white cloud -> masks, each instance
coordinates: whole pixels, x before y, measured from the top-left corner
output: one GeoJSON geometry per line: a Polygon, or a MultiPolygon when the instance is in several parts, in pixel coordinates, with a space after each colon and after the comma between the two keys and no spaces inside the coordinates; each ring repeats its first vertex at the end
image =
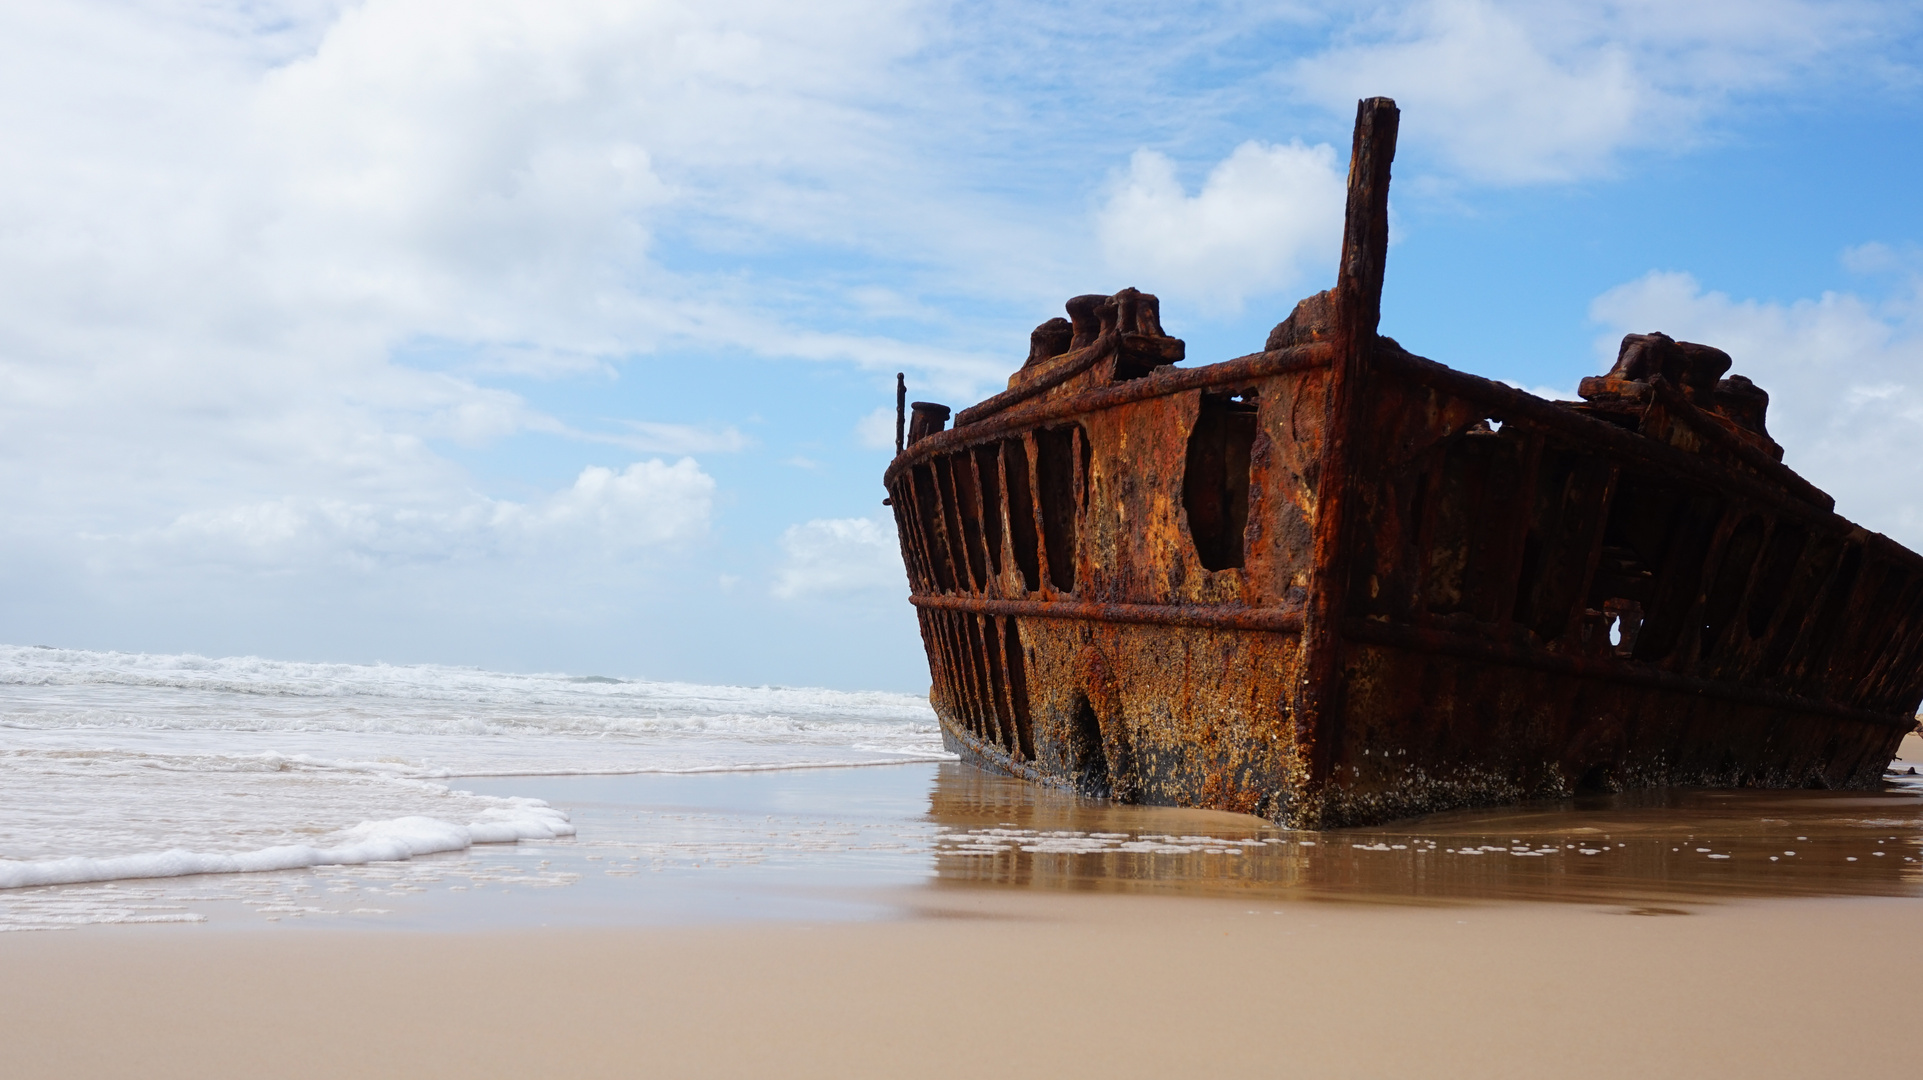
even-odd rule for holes
{"type": "Polygon", "coordinates": [[[771,592],[782,599],[876,591],[906,592],[907,582],[892,521],[864,518],[818,519],[789,527],[780,538],[785,558],[771,592]]]}
{"type": "Polygon", "coordinates": [[[375,520],[463,500],[474,479],[434,448],[439,440],[474,449],[525,432],[667,454],[738,451],[750,443],[738,429],[646,420],[584,432],[477,376],[601,371],[667,341],[696,341],[763,354],[935,371],[953,389],[1003,365],[963,351],[797,328],[746,284],[667,272],[653,260],[660,224],[756,244],[831,236],[851,220],[905,223],[925,186],[908,182],[873,105],[922,34],[915,5],[649,2],[555,5],[507,0],[383,0],[220,7],[78,1],[0,11],[0,234],[0,477],[16,530],[54,536],[127,534],[235,506],[299,507],[309,521],[350,519],[319,507],[365,507],[375,520]],[[474,364],[427,372],[390,359],[420,343],[479,356],[474,364]]]}
{"type": "Polygon", "coordinates": [[[1786,304],[1734,299],[1723,292],[1707,291],[1689,274],[1653,272],[1603,293],[1592,305],[1591,316],[1611,330],[1596,342],[1600,361],[1613,361],[1620,333],[1657,331],[1722,348],[1734,358],[1733,374],[1745,374],[1770,394],[1768,429],[1785,448],[1785,462],[1837,498],[1839,512],[1915,547],[1923,545],[1923,332],[1914,298],[1881,308],[1851,294],[1831,293],[1786,304]]]}
{"type": "Polygon", "coordinates": [[[1894,248],[1887,244],[1873,241],[1845,248],[1839,260],[1846,269],[1854,273],[1867,275],[1893,273],[1915,276],[1923,269],[1923,249],[1913,243],[1894,248]]]}
{"type": "Polygon", "coordinates": [[[854,427],[857,440],[863,448],[893,451],[895,445],[897,414],[893,407],[883,405],[861,418],[854,427]]]}
{"type": "Polygon", "coordinates": [[[617,443],[635,450],[671,453],[713,452],[736,452],[751,446],[751,440],[732,425],[720,427],[627,420],[620,423],[632,433],[626,436],[582,436],[617,443]]]}
{"type": "Polygon", "coordinates": [[[1556,57],[1545,52],[1546,45],[1516,14],[1482,0],[1450,0],[1402,9],[1409,29],[1333,50],[1299,63],[1293,74],[1299,88],[1337,109],[1365,96],[1393,96],[1413,122],[1405,126],[1415,141],[1440,142],[1451,164],[1474,177],[1504,182],[1559,179],[1593,170],[1634,132],[1636,123],[1651,111],[1658,92],[1640,76],[1623,44],[1604,40],[1556,57]]]}
{"type": "Polygon", "coordinates": [[[1405,141],[1434,147],[1453,172],[1474,180],[1505,184],[1565,180],[1605,171],[1624,148],[1685,144],[1699,137],[1701,123],[1738,94],[1772,90],[1822,65],[1860,77],[1895,22],[1915,19],[1897,5],[1772,0],[1678,4],[1658,0],[1421,0],[1377,5],[1353,21],[1332,48],[1292,64],[1287,79],[1304,97],[1345,113],[1359,97],[1394,96],[1405,112],[1405,141]]]}
{"type": "Polygon", "coordinates": [[[642,549],[680,543],[707,533],[716,483],[691,458],[671,463],[659,460],[638,461],[620,470],[597,466],[585,468],[573,484],[534,504],[478,498],[449,506],[400,506],[295,497],[183,514],[164,528],[147,530],[127,538],[133,550],[115,552],[117,537],[92,537],[109,548],[108,558],[161,555],[174,562],[236,564],[283,571],[342,565],[362,570],[402,564],[559,553],[627,558],[642,549]]]}
{"type": "Polygon", "coordinates": [[[1512,380],[1497,380],[1511,386],[1547,400],[1572,401],[1580,400],[1574,391],[1541,384],[1535,385],[1528,385],[1512,380]]]}
{"type": "Polygon", "coordinates": [[[691,457],[671,464],[658,460],[634,462],[621,471],[594,465],[583,470],[572,487],[556,494],[540,507],[526,507],[512,503],[495,503],[495,528],[516,528],[534,540],[590,538],[608,550],[624,550],[685,540],[701,535],[707,529],[715,483],[691,457]]]}
{"type": "Polygon", "coordinates": [[[1126,175],[1118,178],[1097,217],[1097,228],[1110,268],[1146,290],[1189,299],[1209,308],[1236,309],[1247,295],[1283,290],[1300,282],[1310,267],[1321,271],[1333,265],[1340,239],[1345,189],[1333,149],[1327,145],[1266,145],[1249,140],[1213,168],[1196,194],[1187,194],[1169,157],[1152,150],[1136,150],[1126,175]]]}

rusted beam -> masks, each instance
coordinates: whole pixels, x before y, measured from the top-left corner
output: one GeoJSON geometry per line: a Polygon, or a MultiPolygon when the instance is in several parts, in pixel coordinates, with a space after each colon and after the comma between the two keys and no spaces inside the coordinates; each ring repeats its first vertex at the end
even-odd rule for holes
{"type": "Polygon", "coordinates": [[[1524,441],[1520,473],[1515,491],[1507,493],[1507,501],[1501,512],[1500,530],[1497,534],[1498,546],[1491,559],[1491,571],[1495,581],[1494,620],[1504,631],[1512,624],[1518,588],[1523,570],[1523,556],[1530,525],[1529,506],[1535,496],[1545,439],[1539,431],[1530,431],[1524,441]]]}
{"type": "Polygon", "coordinates": [[[1073,355],[1056,361],[1053,369],[1025,384],[999,393],[961,411],[956,418],[956,426],[967,425],[1045,393],[1087,370],[1114,352],[1120,346],[1120,334],[1106,333],[1073,355]]]}
{"type": "Polygon", "coordinates": [[[1032,761],[1036,755],[1032,715],[1030,710],[1025,657],[1018,625],[1013,618],[1003,616],[999,619],[1016,732],[1020,747],[1019,761],[1032,761]]]}
{"type": "Polygon", "coordinates": [[[1001,620],[993,615],[979,617],[983,649],[994,696],[995,710],[999,719],[1003,743],[1011,755],[1022,756],[1021,742],[1015,723],[1015,716],[1005,664],[1006,653],[1001,637],[1001,620]]]}
{"type": "Polygon", "coordinates": [[[1014,584],[1021,591],[1034,591],[1041,587],[1040,552],[1031,482],[1032,478],[1026,437],[999,439],[999,464],[1007,530],[1007,552],[1013,563],[1014,584]]]}
{"type": "Polygon", "coordinates": [[[1356,343],[1362,344],[1373,338],[1378,328],[1388,240],[1388,196],[1399,125],[1399,110],[1390,98],[1378,97],[1359,100],[1348,177],[1344,236],[1336,289],[1339,318],[1345,330],[1354,334],[1356,343]]]}
{"type": "Polygon", "coordinates": [[[1602,487],[1594,523],[1587,540],[1588,551],[1584,561],[1582,574],[1571,609],[1565,612],[1562,632],[1566,633],[1570,623],[1581,619],[1587,608],[1587,600],[1594,586],[1610,512],[1621,472],[1612,464],[1602,487]]]}
{"type": "Polygon", "coordinates": [[[1013,776],[1045,786],[1073,790],[1075,785],[1066,778],[1054,775],[1038,767],[1033,760],[1018,760],[996,754],[996,748],[966,729],[944,728],[944,742],[953,737],[964,757],[976,761],[995,760],[998,768],[1013,776]]]}
{"type": "Polygon", "coordinates": [[[975,731],[985,737],[989,721],[986,705],[979,691],[974,665],[970,663],[964,637],[965,632],[959,618],[941,618],[935,621],[943,630],[957,692],[968,711],[967,715],[975,731]]]}
{"type": "Polygon", "coordinates": [[[972,667],[977,673],[977,689],[985,710],[983,719],[988,726],[989,737],[1006,749],[1010,743],[1003,725],[1000,683],[986,639],[984,621],[979,615],[968,615],[960,620],[964,646],[968,652],[972,667]]]}
{"type": "Polygon", "coordinates": [[[927,540],[923,553],[926,557],[929,587],[943,591],[952,591],[956,586],[946,528],[935,488],[934,468],[920,463],[910,474],[910,483],[903,486],[913,513],[911,517],[917,526],[913,533],[927,540]]]}
{"type": "Polygon", "coordinates": [[[897,473],[917,461],[986,439],[1040,427],[1064,419],[1112,409],[1148,399],[1191,390],[1216,388],[1330,365],[1335,352],[1327,343],[1314,343],[1266,352],[1256,353],[1201,368],[1185,369],[1164,366],[1147,376],[1103,389],[996,414],[979,422],[962,423],[912,444],[884,473],[884,484],[892,484],[897,473]]]}
{"type": "Polygon", "coordinates": [[[1042,601],[996,599],[960,596],[920,595],[909,597],[912,604],[923,609],[1000,615],[1029,618],[1144,624],[1211,629],[1245,630],[1295,634],[1302,630],[1301,612],[1282,608],[1238,608],[1209,605],[1147,604],[1110,603],[1064,600],[1042,601]]]}
{"type": "Polygon", "coordinates": [[[1431,628],[1409,626],[1364,619],[1345,619],[1342,632],[1352,640],[1424,653],[1440,653],[1501,664],[1613,682],[1654,687],[1779,709],[1838,718],[1908,731],[1917,725],[1916,716],[1906,713],[1883,714],[1739,684],[1684,675],[1644,665],[1632,665],[1615,658],[1574,656],[1531,647],[1505,644],[1431,628]]]}
{"type": "Polygon", "coordinates": [[[956,491],[953,462],[947,458],[938,458],[932,461],[936,495],[950,542],[950,552],[953,563],[956,587],[963,591],[980,591],[981,585],[973,570],[969,539],[964,529],[962,511],[956,491]]]}
{"type": "Polygon", "coordinates": [[[1343,247],[1334,297],[1336,319],[1313,542],[1313,556],[1294,709],[1297,744],[1307,750],[1311,783],[1325,781],[1330,774],[1342,716],[1339,670],[1341,638],[1335,621],[1348,592],[1347,504],[1349,500],[1351,441],[1366,435],[1355,430],[1375,348],[1388,237],[1387,197],[1400,113],[1390,98],[1370,98],[1359,102],[1349,171],[1343,247]]]}
{"type": "Polygon", "coordinates": [[[1024,480],[1028,496],[1026,509],[1031,527],[1036,574],[1031,583],[1032,590],[1044,591],[1048,584],[1048,554],[1046,550],[1043,500],[1044,498],[1040,472],[1040,456],[1037,431],[1029,430],[1021,436],[1026,474],[1024,480]]]}
{"type": "Polygon", "coordinates": [[[1833,498],[1784,465],[1708,418],[1679,391],[1658,375],[1650,383],[1652,392],[1670,411],[1699,435],[1709,440],[1767,478],[1780,484],[1812,504],[1828,509],[1834,506],[1833,498]]]}
{"type": "Polygon", "coordinates": [[[919,486],[911,482],[901,485],[902,496],[897,497],[897,503],[905,506],[908,527],[904,535],[904,543],[913,555],[908,564],[917,568],[919,579],[924,589],[937,590],[942,588],[941,579],[935,567],[936,554],[924,524],[931,519],[928,510],[922,506],[919,486]]]}
{"type": "MultiPolygon", "coordinates": [[[[1834,500],[1799,477],[1795,497],[1774,484],[1725,469],[1700,457],[1508,386],[1454,369],[1405,351],[1382,349],[1376,363],[1382,367],[1400,370],[1426,386],[1486,404],[1505,421],[1517,419],[1562,433],[1581,444],[1599,445],[1611,453],[1649,465],[1653,470],[1681,474],[1713,489],[1736,487],[1747,497],[1818,523],[1839,520],[1833,512],[1834,500]]],[[[1786,467],[1772,463],[1793,477],[1786,467]]]]}

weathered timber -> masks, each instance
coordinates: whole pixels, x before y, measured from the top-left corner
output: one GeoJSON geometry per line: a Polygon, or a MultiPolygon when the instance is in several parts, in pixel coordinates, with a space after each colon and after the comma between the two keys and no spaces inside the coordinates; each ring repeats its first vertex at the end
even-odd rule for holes
{"type": "Polygon", "coordinates": [[[1387,194],[1400,114],[1387,98],[1359,102],[1336,287],[1301,302],[1256,354],[1205,366],[1177,367],[1186,349],[1162,330],[1156,298],[1136,291],[1077,297],[1032,335],[1029,355],[1005,391],[950,417],[946,406],[914,403],[903,446],[885,473],[947,745],[971,761],[1021,777],[1118,799],[1258,813],[1294,827],[1338,826],[1592,790],[1672,785],[1875,787],[1923,698],[1923,558],[1834,514],[1832,499],[1792,471],[1765,427],[1768,394],[1738,374],[1723,351],[1657,334],[1629,335],[1611,372],[1583,381],[1581,402],[1553,402],[1416,356],[1377,332],[1387,248],[1387,194]]]}

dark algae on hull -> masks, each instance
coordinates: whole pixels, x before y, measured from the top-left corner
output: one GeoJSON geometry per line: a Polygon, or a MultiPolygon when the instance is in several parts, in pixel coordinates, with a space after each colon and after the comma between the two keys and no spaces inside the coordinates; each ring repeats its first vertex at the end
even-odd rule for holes
{"type": "Polygon", "coordinates": [[[1582,381],[1580,402],[1553,402],[1415,355],[1377,332],[1388,232],[1387,193],[1400,113],[1388,98],[1359,102],[1336,285],[1299,303],[1256,354],[1188,368],[1183,342],[1163,332],[1156,297],[1135,291],[1077,297],[1033,334],[1030,354],[1005,391],[961,412],[919,402],[886,477],[946,744],[969,761],[1023,778],[1122,801],[1249,812],[1298,828],[1364,825],[1433,812],[1595,792],[1676,786],[1874,789],[1923,699],[1923,558],[1834,514],[1832,499],[1790,470],[1766,428],[1767,392],[1736,374],[1725,352],[1656,333],[1629,335],[1611,372],[1582,381]]]}

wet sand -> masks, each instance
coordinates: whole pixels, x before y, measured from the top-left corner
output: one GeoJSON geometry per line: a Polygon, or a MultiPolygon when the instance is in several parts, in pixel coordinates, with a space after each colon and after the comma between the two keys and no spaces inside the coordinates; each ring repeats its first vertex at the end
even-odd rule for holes
{"type": "MultiPolygon", "coordinates": [[[[1663,792],[1431,818],[1373,831],[1293,835],[1236,815],[1104,806],[951,766],[887,775],[555,782],[543,797],[575,798],[581,843],[527,851],[543,865],[610,866],[629,839],[595,839],[626,820],[647,831],[657,865],[504,896],[420,889],[381,919],[322,918],[0,934],[0,1044],[7,1077],[176,1076],[1169,1076],[1208,1070],[1284,1076],[1795,1076],[1914,1071],[1923,964],[1923,792],[1663,792]],[[676,864],[660,833],[670,826],[692,840],[676,864]],[[777,810],[802,824],[781,832],[777,810]]],[[[1902,768],[1923,760],[1923,741],[1909,739],[1902,768]]]]}

